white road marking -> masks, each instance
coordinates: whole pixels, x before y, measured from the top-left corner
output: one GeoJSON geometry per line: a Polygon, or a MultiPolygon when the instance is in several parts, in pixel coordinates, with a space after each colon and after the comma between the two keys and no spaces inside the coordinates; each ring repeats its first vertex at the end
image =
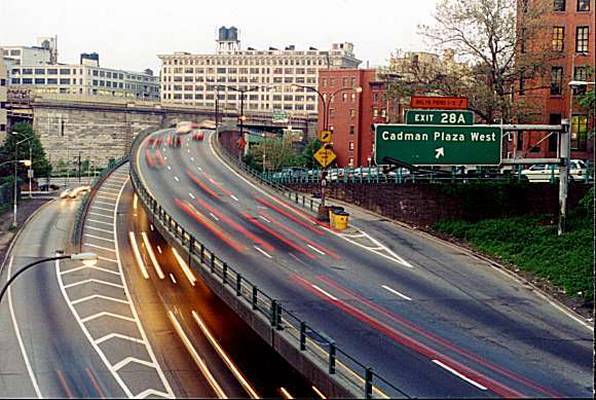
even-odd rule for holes
{"type": "Polygon", "coordinates": [[[192,193],[190,193],[189,191],[189,195],[194,201],[195,197],[192,193]]]}
{"type": "Polygon", "coordinates": [[[314,251],[322,255],[326,255],[327,254],[322,251],[309,244],[307,244],[308,247],[314,251]]]}
{"type": "Polygon", "coordinates": [[[406,300],[410,301],[413,299],[399,292],[392,288],[385,285],[382,285],[381,287],[390,292],[406,300]]]}
{"type": "Polygon", "coordinates": [[[200,171],[202,171],[202,168],[199,166],[197,166],[197,169],[200,171]]]}
{"type": "Polygon", "coordinates": [[[335,301],[339,301],[338,300],[337,298],[326,291],[314,284],[311,284],[312,287],[316,290],[333,300],[335,301]]]}
{"type": "Polygon", "coordinates": [[[121,276],[120,275],[119,273],[108,269],[95,266],[89,266],[84,265],[77,267],[63,271],[60,272],[60,275],[65,275],[74,272],[82,270],[86,270],[90,269],[97,270],[103,272],[112,274],[117,276],[121,276]]]}
{"type": "Polygon", "coordinates": [[[133,362],[153,368],[156,366],[151,362],[139,359],[135,357],[126,357],[126,358],[117,363],[113,365],[114,370],[117,371],[132,362],[133,362]]]}
{"type": "Polygon", "coordinates": [[[172,169],[170,165],[168,165],[167,168],[169,170],[171,170],[172,169]]]}
{"type": "MultiPolygon", "coordinates": [[[[114,206],[114,203],[106,202],[98,200],[94,200],[93,203],[94,204],[101,204],[105,205],[114,206]]],[[[112,211],[111,209],[110,211],[112,211]]]]}
{"type": "Polygon", "coordinates": [[[190,157],[191,161],[195,162],[194,161],[194,157],[190,157]]]}
{"type": "Polygon", "coordinates": [[[179,178],[176,176],[174,176],[174,180],[178,182],[180,182],[179,178]]]}
{"type": "MultiPolygon", "coordinates": [[[[9,310],[14,330],[19,346],[22,355],[26,366],[27,371],[32,383],[32,385],[38,399],[43,397],[40,390],[36,377],[33,371],[28,357],[25,348],[24,343],[21,336],[19,327],[16,319],[12,302],[11,289],[9,285],[8,290],[8,300],[9,310]]],[[[8,271],[8,280],[12,275],[11,273],[14,256],[12,256],[9,262],[8,271]]]]}
{"type": "Polygon", "coordinates": [[[259,215],[259,219],[260,218],[266,222],[269,223],[270,223],[272,222],[265,217],[261,215],[259,215]]]}
{"type": "Polygon", "coordinates": [[[97,279],[91,278],[89,279],[88,279],[72,283],[64,286],[65,289],[89,283],[97,283],[109,286],[120,288],[122,289],[123,287],[122,285],[97,279]]]}
{"type": "Polygon", "coordinates": [[[154,231],[154,227],[153,224],[150,224],[150,230],[153,231],[154,231]]]}
{"type": "Polygon", "coordinates": [[[209,213],[210,215],[214,220],[219,221],[219,218],[212,213],[211,212],[209,213]]]}
{"type": "Polygon", "coordinates": [[[95,248],[116,253],[115,249],[111,248],[108,248],[100,246],[90,243],[84,243],[85,246],[89,246],[95,248]]]}
{"type": "Polygon", "coordinates": [[[155,254],[147,236],[146,232],[142,232],[141,235],[146,248],[150,259],[159,277],[162,281],[165,277],[165,276],[155,256],[155,254]]]}
{"type": "MultiPolygon", "coordinates": [[[[111,219],[114,218],[110,215],[107,215],[90,211],[89,210],[88,214],[98,216],[105,218],[111,219]]],[[[97,220],[93,220],[91,221],[95,221],[97,220]]],[[[110,225],[112,225],[111,222],[110,225]]]]}
{"type": "Polygon", "coordinates": [[[175,284],[177,283],[175,278],[173,274],[171,273],[169,273],[169,276],[172,282],[175,284]]]}
{"type": "Polygon", "coordinates": [[[327,399],[325,395],[316,387],[313,384],[311,387],[316,394],[323,400],[325,400],[327,399]]]}
{"type": "Polygon", "coordinates": [[[135,191],[133,198],[133,209],[136,210],[138,205],[138,196],[135,191]]]}
{"type": "Polygon", "coordinates": [[[100,299],[112,301],[124,304],[128,304],[128,301],[117,298],[112,297],[98,294],[94,294],[85,297],[74,300],[70,302],[73,306],[74,305],[87,301],[95,299],[100,299]]]}
{"type": "Polygon", "coordinates": [[[146,280],[150,277],[139,250],[137,241],[134,232],[130,231],[129,232],[129,239],[134,256],[137,262],[137,264],[143,276],[146,280]]]}
{"type": "Polygon", "coordinates": [[[130,341],[137,343],[144,344],[144,341],[140,339],[125,335],[117,333],[114,332],[106,335],[96,340],[95,341],[96,344],[100,344],[111,339],[116,338],[122,339],[130,341]]]}
{"type": "Polygon", "coordinates": [[[471,379],[462,374],[438,360],[434,359],[431,361],[436,364],[455,375],[465,381],[471,384],[481,390],[486,391],[487,389],[486,387],[471,379]]]}
{"type": "Polygon", "coordinates": [[[195,286],[197,280],[192,271],[186,263],[179,254],[176,249],[172,247],[172,251],[178,263],[192,286],[195,286]]]}
{"type": "Polygon", "coordinates": [[[84,324],[95,319],[97,319],[105,316],[120,319],[131,322],[136,322],[133,318],[126,316],[114,313],[104,311],[99,313],[80,319],[82,320],[80,321],[84,324]]]}
{"type": "Polygon", "coordinates": [[[92,226],[86,225],[85,228],[88,229],[100,232],[109,233],[113,233],[112,231],[100,228],[97,228],[92,226]]]}
{"type": "MultiPolygon", "coordinates": [[[[101,224],[112,226],[113,226],[113,223],[110,223],[102,221],[91,219],[87,219],[87,222],[91,222],[101,224]]],[[[90,212],[89,214],[91,214],[90,212]]]]}
{"type": "Polygon", "coordinates": [[[105,261],[116,263],[117,263],[117,260],[114,259],[101,256],[98,255],[98,259],[105,261]]]}
{"type": "Polygon", "coordinates": [[[272,257],[272,256],[263,250],[259,247],[257,246],[253,246],[255,249],[267,257],[271,259],[272,257]]]}
{"type": "Polygon", "coordinates": [[[163,254],[161,247],[158,245],[156,247],[159,253],[162,254],[163,254]]]}
{"type": "Polygon", "coordinates": [[[87,233],[86,233],[83,235],[91,238],[105,241],[113,243],[114,241],[113,239],[109,239],[105,238],[95,235],[87,233]]]}
{"type": "Polygon", "coordinates": [[[231,198],[238,202],[239,202],[239,200],[236,196],[232,194],[233,195],[230,195],[231,198]]]}

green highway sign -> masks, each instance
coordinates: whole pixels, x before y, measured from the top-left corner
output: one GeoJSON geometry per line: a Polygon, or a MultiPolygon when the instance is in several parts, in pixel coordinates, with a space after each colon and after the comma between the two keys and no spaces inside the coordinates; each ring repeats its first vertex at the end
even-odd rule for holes
{"type": "Polygon", "coordinates": [[[414,125],[380,124],[375,126],[375,159],[377,164],[385,164],[389,162],[384,157],[414,165],[499,165],[501,161],[501,153],[502,133],[501,128],[483,125],[468,126],[414,125]]]}
{"type": "Polygon", "coordinates": [[[473,125],[473,113],[469,111],[439,110],[406,110],[406,123],[409,124],[438,125],[473,125]]]}

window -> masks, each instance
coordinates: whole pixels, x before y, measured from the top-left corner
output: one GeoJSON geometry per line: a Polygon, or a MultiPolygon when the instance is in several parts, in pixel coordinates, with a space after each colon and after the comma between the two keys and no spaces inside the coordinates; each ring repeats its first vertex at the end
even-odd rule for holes
{"type": "Polygon", "coordinates": [[[350,116],[351,118],[355,118],[356,114],[356,110],[354,109],[350,109],[350,116]]]}
{"type": "Polygon", "coordinates": [[[523,75],[523,73],[520,77],[519,82],[519,95],[521,96],[525,95],[525,79],[523,75]]]}
{"type": "Polygon", "coordinates": [[[70,75],[70,69],[60,69],[60,74],[63,75],[70,75]]]}
{"type": "Polygon", "coordinates": [[[349,134],[351,135],[355,134],[355,127],[354,125],[350,125],[349,134]]]}
{"type": "Polygon", "coordinates": [[[571,132],[571,148],[574,150],[586,150],[587,146],[587,121],[588,123],[587,115],[573,115],[572,119],[571,132]]]}
{"type": "Polygon", "coordinates": [[[576,53],[588,53],[589,36],[589,26],[578,26],[576,29],[576,53]]]}
{"type": "Polygon", "coordinates": [[[23,68],[22,70],[22,74],[27,75],[31,75],[33,72],[33,70],[29,68],[23,68]]]}
{"type": "Polygon", "coordinates": [[[322,78],[321,81],[321,83],[322,87],[326,87],[327,85],[327,80],[326,78],[322,78]]]}
{"type": "Polygon", "coordinates": [[[577,0],[577,11],[579,12],[586,11],[590,11],[590,0],[577,0]]]}
{"type": "MultiPolygon", "coordinates": [[[[580,81],[588,81],[589,77],[588,74],[588,70],[586,66],[579,66],[574,68],[574,76],[573,80],[580,81]]],[[[577,86],[573,86],[573,94],[576,95],[580,95],[585,94],[586,90],[586,85],[581,85],[577,86]]]]}
{"type": "Polygon", "coordinates": [[[563,67],[555,66],[551,68],[551,89],[550,91],[551,95],[561,95],[562,93],[563,67]]]}
{"type": "Polygon", "coordinates": [[[558,52],[562,52],[564,48],[564,27],[560,26],[555,26],[554,28],[553,26],[552,46],[552,50],[558,52]]]}
{"type": "Polygon", "coordinates": [[[22,81],[23,84],[32,84],[32,79],[30,78],[23,78],[22,81]]]}
{"type": "Polygon", "coordinates": [[[527,41],[527,28],[522,28],[521,33],[521,39],[520,37],[521,46],[520,44],[521,49],[521,53],[526,53],[527,49],[526,43],[527,41]]]}
{"type": "MultiPolygon", "coordinates": [[[[558,139],[558,135],[554,133],[553,133],[549,136],[548,141],[548,151],[551,152],[555,152],[557,151],[558,139]]],[[[561,114],[550,114],[549,117],[549,124],[552,125],[560,125],[561,123],[561,114]]]]}
{"type": "Polygon", "coordinates": [[[35,69],[35,74],[38,75],[45,75],[45,69],[35,69]]]}
{"type": "Polygon", "coordinates": [[[354,149],[354,142],[349,142],[349,151],[353,151],[354,149]]]}
{"type": "MultiPolygon", "coordinates": [[[[55,78],[48,78],[47,80],[47,84],[52,85],[58,84],[56,83],[59,81],[55,78]]],[[[94,81],[94,85],[98,86],[97,85],[97,81],[94,81]]]]}
{"type": "Polygon", "coordinates": [[[565,0],[554,0],[553,9],[555,11],[565,11],[565,0]]]}
{"type": "Polygon", "coordinates": [[[6,79],[0,79],[0,86],[6,86],[6,79]]]}
{"type": "Polygon", "coordinates": [[[342,96],[342,101],[345,102],[346,102],[348,97],[347,93],[343,93],[342,96]]]}
{"type": "Polygon", "coordinates": [[[34,83],[37,84],[45,84],[45,78],[35,78],[34,83]]]}

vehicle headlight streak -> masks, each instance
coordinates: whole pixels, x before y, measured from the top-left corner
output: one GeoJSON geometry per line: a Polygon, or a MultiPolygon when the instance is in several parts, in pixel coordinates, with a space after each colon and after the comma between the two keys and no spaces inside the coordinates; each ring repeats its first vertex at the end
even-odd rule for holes
{"type": "Polygon", "coordinates": [[[178,263],[192,286],[195,286],[197,280],[196,279],[190,268],[187,264],[182,258],[174,247],[172,247],[172,251],[178,263]]]}

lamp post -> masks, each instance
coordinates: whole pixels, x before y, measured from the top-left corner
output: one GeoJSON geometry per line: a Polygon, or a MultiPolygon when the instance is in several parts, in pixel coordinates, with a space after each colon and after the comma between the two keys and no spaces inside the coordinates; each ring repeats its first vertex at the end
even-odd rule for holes
{"type": "MultiPolygon", "coordinates": [[[[305,85],[293,84],[292,87],[306,89],[317,93],[323,105],[323,130],[329,130],[329,107],[332,100],[339,93],[346,91],[352,91],[356,93],[361,93],[363,89],[360,87],[343,87],[338,89],[331,93],[327,101],[324,95],[319,90],[314,87],[305,85]]],[[[320,185],[321,199],[320,208],[319,212],[320,216],[326,215],[325,210],[325,189],[327,181],[326,180],[326,172],[327,166],[325,166],[321,175],[320,185]]]]}
{"type": "MultiPolygon", "coordinates": [[[[32,170],[32,144],[30,138],[23,139],[25,140],[29,140],[29,169],[32,170]]],[[[32,196],[32,177],[30,172],[28,170],[29,186],[29,197],[31,200],[32,196]]],[[[18,136],[24,136],[24,134],[20,132],[12,132],[13,135],[18,136]]]]}
{"type": "MultiPolygon", "coordinates": [[[[18,160],[18,145],[24,142],[31,140],[31,138],[29,137],[15,143],[15,152],[14,173],[14,177],[13,210],[13,227],[16,228],[17,226],[17,222],[18,200],[18,160]]],[[[12,134],[18,134],[17,132],[12,134]]]]}
{"type": "Polygon", "coordinates": [[[265,163],[266,155],[265,150],[266,152],[265,145],[265,141],[266,135],[264,132],[260,135],[262,136],[261,145],[263,149],[262,162],[262,166],[263,174],[264,176],[266,171],[265,168],[265,163]]]}
{"type": "Polygon", "coordinates": [[[16,273],[7,281],[0,292],[0,304],[5,293],[9,287],[11,283],[15,281],[17,277],[27,270],[35,266],[46,262],[64,259],[80,260],[84,262],[89,261],[94,263],[98,259],[97,254],[93,253],[80,253],[76,254],[64,255],[59,255],[52,257],[48,257],[37,260],[28,264],[22,268],[16,273]]]}

